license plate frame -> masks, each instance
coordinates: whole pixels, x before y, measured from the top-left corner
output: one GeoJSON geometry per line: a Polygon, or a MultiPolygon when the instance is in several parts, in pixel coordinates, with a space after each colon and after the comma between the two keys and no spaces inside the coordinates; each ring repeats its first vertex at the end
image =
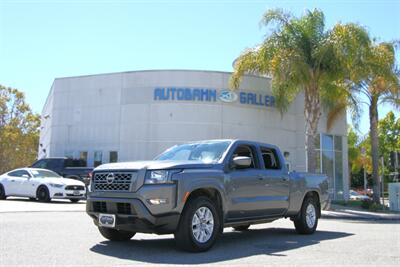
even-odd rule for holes
{"type": "Polygon", "coordinates": [[[73,193],[74,196],[80,196],[81,194],[79,190],[74,190],[73,193]]]}
{"type": "Polygon", "coordinates": [[[98,220],[99,226],[111,228],[115,228],[116,222],[116,215],[114,214],[99,214],[98,220]]]}

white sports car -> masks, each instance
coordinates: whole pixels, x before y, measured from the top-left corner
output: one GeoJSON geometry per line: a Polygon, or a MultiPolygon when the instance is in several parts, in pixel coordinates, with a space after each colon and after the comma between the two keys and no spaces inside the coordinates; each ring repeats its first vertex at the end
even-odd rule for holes
{"type": "Polygon", "coordinates": [[[64,178],[52,171],[44,169],[32,168],[21,168],[10,171],[4,174],[0,175],[0,199],[4,199],[9,196],[15,196],[28,197],[33,200],[36,199],[43,202],[48,202],[52,199],[68,199],[72,202],[77,202],[82,199],[85,199],[86,195],[86,190],[83,182],[72,179],[64,178]]]}

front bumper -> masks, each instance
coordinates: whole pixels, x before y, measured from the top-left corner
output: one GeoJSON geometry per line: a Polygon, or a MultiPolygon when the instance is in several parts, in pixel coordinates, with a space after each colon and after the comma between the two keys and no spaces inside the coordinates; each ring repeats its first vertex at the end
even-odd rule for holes
{"type": "Polygon", "coordinates": [[[72,190],[56,189],[52,188],[51,190],[50,188],[50,197],[53,199],[86,199],[86,190],[72,190]]]}
{"type": "Polygon", "coordinates": [[[175,232],[179,222],[180,214],[171,212],[162,214],[153,215],[146,207],[141,200],[133,198],[113,198],[89,197],[86,204],[86,210],[89,216],[93,218],[94,223],[98,226],[98,218],[100,213],[107,214],[116,214],[116,222],[115,229],[136,232],[148,233],[165,234],[169,234],[175,232]]]}

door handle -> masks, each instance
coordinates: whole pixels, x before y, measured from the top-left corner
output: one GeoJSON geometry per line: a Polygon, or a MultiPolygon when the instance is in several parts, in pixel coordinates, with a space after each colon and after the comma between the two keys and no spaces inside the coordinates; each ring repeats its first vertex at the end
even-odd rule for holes
{"type": "Polygon", "coordinates": [[[11,182],[15,182],[15,180],[11,180],[11,182]]]}

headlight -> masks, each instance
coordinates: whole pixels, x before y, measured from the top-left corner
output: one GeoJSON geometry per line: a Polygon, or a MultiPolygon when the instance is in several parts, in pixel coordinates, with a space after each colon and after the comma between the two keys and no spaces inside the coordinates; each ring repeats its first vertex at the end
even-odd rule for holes
{"type": "Polygon", "coordinates": [[[57,188],[61,188],[65,185],[61,184],[50,183],[50,186],[53,187],[57,188]]]}
{"type": "Polygon", "coordinates": [[[146,174],[145,184],[156,184],[167,183],[168,181],[169,172],[165,170],[154,170],[156,171],[151,171],[146,174]]]}

